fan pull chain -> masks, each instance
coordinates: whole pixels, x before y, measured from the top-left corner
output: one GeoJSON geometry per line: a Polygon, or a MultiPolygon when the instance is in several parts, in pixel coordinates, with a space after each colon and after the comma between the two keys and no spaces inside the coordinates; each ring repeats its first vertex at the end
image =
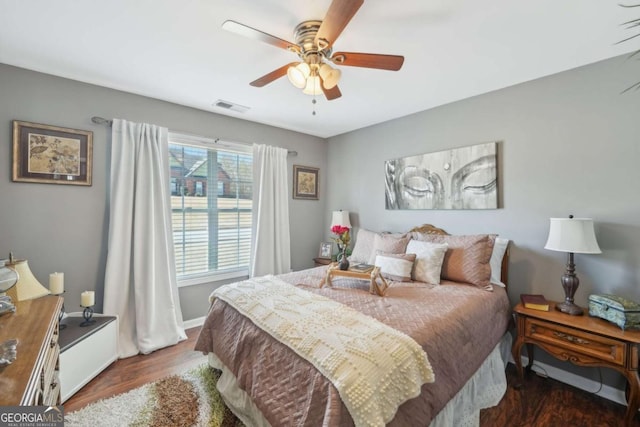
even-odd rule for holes
{"type": "Polygon", "coordinates": [[[314,115],[316,115],[315,106],[317,102],[315,96],[315,94],[312,100],[312,104],[313,106],[312,115],[316,116],[314,115]]]}

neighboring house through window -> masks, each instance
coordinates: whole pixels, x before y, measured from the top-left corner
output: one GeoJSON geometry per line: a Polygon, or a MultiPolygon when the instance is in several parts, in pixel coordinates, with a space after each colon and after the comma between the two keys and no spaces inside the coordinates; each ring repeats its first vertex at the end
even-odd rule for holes
{"type": "Polygon", "coordinates": [[[250,261],[252,214],[252,158],[251,147],[241,144],[221,143],[203,138],[171,133],[169,137],[170,146],[172,226],[175,250],[176,267],[179,286],[201,283],[248,275],[250,261]]]}

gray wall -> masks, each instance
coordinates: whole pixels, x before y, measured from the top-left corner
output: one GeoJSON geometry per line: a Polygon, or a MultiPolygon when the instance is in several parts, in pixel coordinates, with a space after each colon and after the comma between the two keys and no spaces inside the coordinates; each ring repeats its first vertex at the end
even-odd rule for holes
{"type": "MultiPolygon", "coordinates": [[[[324,139],[198,110],[144,97],[0,64],[0,219],[0,259],[6,258],[12,250],[18,259],[27,258],[32,271],[42,284],[48,287],[48,274],[55,271],[65,272],[65,303],[67,311],[78,311],[81,290],[96,290],[97,311],[101,311],[107,246],[109,158],[110,128],[90,122],[93,115],[161,125],[175,131],[236,141],[263,143],[298,151],[298,157],[289,157],[290,179],[294,163],[320,168],[320,201],[290,200],[292,267],[296,269],[311,267],[324,233],[321,227],[326,220],[326,197],[327,145],[324,139]],[[44,184],[14,183],[11,179],[12,149],[12,119],[94,131],[93,185],[89,187],[44,184]]],[[[208,308],[208,296],[217,283],[180,288],[182,311],[186,320],[204,316],[208,308]]]]}
{"type": "Polygon", "coordinates": [[[521,293],[543,293],[548,299],[561,300],[565,297],[559,281],[564,271],[566,254],[544,250],[550,218],[571,215],[594,218],[597,238],[603,253],[599,255],[575,255],[577,273],[581,281],[575,301],[584,307],[590,293],[614,293],[640,302],[640,91],[621,95],[622,90],[640,80],[640,63],[619,57],[450,104],[329,139],[328,209],[341,208],[351,210],[353,225],[374,230],[404,231],[416,225],[431,223],[455,234],[497,233],[513,241],[509,274],[509,297],[515,305],[521,293]],[[499,171],[501,208],[496,210],[443,210],[397,211],[385,210],[383,168],[384,160],[486,142],[499,140],[499,171]]]}

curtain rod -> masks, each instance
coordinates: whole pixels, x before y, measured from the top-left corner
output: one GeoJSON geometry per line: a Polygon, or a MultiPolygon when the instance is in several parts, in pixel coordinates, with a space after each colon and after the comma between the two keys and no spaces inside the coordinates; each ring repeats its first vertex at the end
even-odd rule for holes
{"type": "MultiPolygon", "coordinates": [[[[105,125],[111,127],[113,123],[113,120],[109,120],[102,117],[97,116],[93,116],[91,119],[92,122],[98,124],[105,125]]],[[[294,150],[286,150],[289,155],[297,156],[298,152],[294,150]]],[[[246,145],[251,145],[251,144],[244,142],[234,141],[234,143],[236,143],[246,145]]],[[[214,143],[216,143],[221,140],[217,137],[213,139],[214,143]]]]}

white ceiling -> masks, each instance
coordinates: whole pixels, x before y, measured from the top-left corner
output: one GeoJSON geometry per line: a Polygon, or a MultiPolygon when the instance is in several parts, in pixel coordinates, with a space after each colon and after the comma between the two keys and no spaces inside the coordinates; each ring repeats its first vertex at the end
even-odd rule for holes
{"type": "MultiPolygon", "coordinates": [[[[397,72],[342,66],[341,98],[330,102],[319,96],[314,117],[311,97],[294,88],[284,77],[262,88],[249,87],[249,82],[297,58],[293,53],[222,30],[221,25],[228,18],[292,42],[294,27],[303,20],[322,19],[332,0],[0,0],[0,62],[81,81],[323,137],[329,137],[423,110],[626,53],[638,48],[637,42],[613,44],[631,34],[619,24],[637,17],[637,10],[620,8],[618,0],[392,0],[366,0],[335,44],[333,50],[404,55],[404,67],[397,72]],[[219,99],[250,107],[247,113],[230,112],[211,105],[219,99]]],[[[101,115],[98,106],[92,114],[101,115]]]]}

